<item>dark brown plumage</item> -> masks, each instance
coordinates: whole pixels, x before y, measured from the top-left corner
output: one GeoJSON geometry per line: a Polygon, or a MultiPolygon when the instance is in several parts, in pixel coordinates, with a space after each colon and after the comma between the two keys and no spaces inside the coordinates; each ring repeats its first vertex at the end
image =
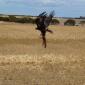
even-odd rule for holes
{"type": "Polygon", "coordinates": [[[46,48],[47,44],[46,43],[46,39],[45,35],[46,37],[46,32],[54,33],[52,31],[48,29],[48,27],[50,24],[54,15],[54,11],[52,11],[48,16],[46,12],[44,12],[40,14],[39,15],[36,19],[35,22],[37,26],[36,30],[39,30],[41,33],[44,47],[46,48]]]}

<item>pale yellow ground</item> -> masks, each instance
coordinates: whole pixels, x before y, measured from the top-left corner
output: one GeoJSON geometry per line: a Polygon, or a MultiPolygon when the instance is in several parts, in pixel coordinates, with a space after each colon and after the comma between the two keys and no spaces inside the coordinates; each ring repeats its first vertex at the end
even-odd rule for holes
{"type": "Polygon", "coordinates": [[[75,27],[57,26],[50,26],[49,28],[55,32],[53,34],[47,33],[46,38],[47,36],[47,49],[43,48],[42,43],[42,41],[40,37],[40,33],[34,28],[37,26],[29,24],[24,24],[6,23],[0,23],[0,85],[85,85],[85,27],[75,27]]]}

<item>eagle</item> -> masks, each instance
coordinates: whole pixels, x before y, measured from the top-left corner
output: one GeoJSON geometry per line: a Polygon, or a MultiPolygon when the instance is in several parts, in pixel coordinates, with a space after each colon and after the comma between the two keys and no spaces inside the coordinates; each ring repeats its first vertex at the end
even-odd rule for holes
{"type": "Polygon", "coordinates": [[[54,17],[54,11],[51,11],[49,15],[45,12],[47,11],[42,12],[44,13],[39,14],[35,20],[35,24],[37,25],[36,30],[39,30],[41,33],[42,38],[44,47],[45,49],[47,45],[46,40],[46,32],[52,33],[54,32],[49,29],[48,30],[48,26],[49,26],[51,22],[53,17],[54,17]]]}

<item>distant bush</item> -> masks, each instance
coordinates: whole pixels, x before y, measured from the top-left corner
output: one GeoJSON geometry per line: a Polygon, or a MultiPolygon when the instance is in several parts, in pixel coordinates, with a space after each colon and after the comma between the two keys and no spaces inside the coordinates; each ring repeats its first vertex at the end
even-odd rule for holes
{"type": "Polygon", "coordinates": [[[60,24],[59,20],[55,19],[53,19],[51,23],[52,24],[58,24],[56,25],[60,24]]]}
{"type": "MultiPolygon", "coordinates": [[[[0,17],[0,21],[6,21],[11,22],[24,23],[30,23],[34,24],[35,22],[35,18],[26,17],[26,16],[20,18],[16,18],[14,15],[10,15],[7,17],[0,17]]],[[[60,23],[59,20],[55,19],[53,19],[51,23],[52,24],[59,24],[60,23]]]]}
{"type": "Polygon", "coordinates": [[[17,17],[16,22],[21,23],[26,23],[27,21],[27,19],[25,18],[18,18],[17,17]]]}
{"type": "Polygon", "coordinates": [[[0,17],[0,21],[9,21],[9,18],[7,17],[0,17]]]}
{"type": "Polygon", "coordinates": [[[17,18],[13,15],[9,15],[8,17],[0,17],[0,21],[2,21],[12,22],[23,23],[34,23],[35,21],[35,19],[28,17],[17,18]]]}
{"type": "Polygon", "coordinates": [[[34,19],[25,17],[21,18],[17,18],[16,21],[16,22],[21,23],[34,23],[34,19]]]}
{"type": "Polygon", "coordinates": [[[4,20],[3,19],[3,17],[0,17],[0,21],[4,20]]]}
{"type": "Polygon", "coordinates": [[[85,25],[85,21],[80,21],[80,23],[82,26],[85,25]]]}
{"type": "Polygon", "coordinates": [[[28,18],[29,23],[33,23],[34,24],[35,23],[35,19],[32,18],[28,18]]]}
{"type": "Polygon", "coordinates": [[[13,15],[9,15],[9,22],[16,22],[16,17],[13,15]]]}
{"type": "Polygon", "coordinates": [[[73,26],[76,24],[75,20],[69,19],[64,23],[64,25],[73,26]]]}

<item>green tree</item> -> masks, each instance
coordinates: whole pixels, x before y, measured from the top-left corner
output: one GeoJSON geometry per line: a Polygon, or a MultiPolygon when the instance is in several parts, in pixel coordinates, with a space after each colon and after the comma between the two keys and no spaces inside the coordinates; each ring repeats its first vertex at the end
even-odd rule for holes
{"type": "Polygon", "coordinates": [[[16,17],[13,15],[9,15],[9,21],[12,22],[16,22],[16,17]]]}
{"type": "Polygon", "coordinates": [[[53,19],[51,23],[52,24],[57,24],[58,25],[60,23],[59,20],[55,19],[53,19]]]}
{"type": "Polygon", "coordinates": [[[76,20],[68,19],[65,23],[64,21],[64,25],[73,26],[74,26],[76,22],[74,21],[76,20]]]}
{"type": "Polygon", "coordinates": [[[85,21],[80,21],[80,23],[83,27],[85,25],[85,21]]]}
{"type": "Polygon", "coordinates": [[[3,21],[3,17],[0,17],[0,21],[3,21]]]}

